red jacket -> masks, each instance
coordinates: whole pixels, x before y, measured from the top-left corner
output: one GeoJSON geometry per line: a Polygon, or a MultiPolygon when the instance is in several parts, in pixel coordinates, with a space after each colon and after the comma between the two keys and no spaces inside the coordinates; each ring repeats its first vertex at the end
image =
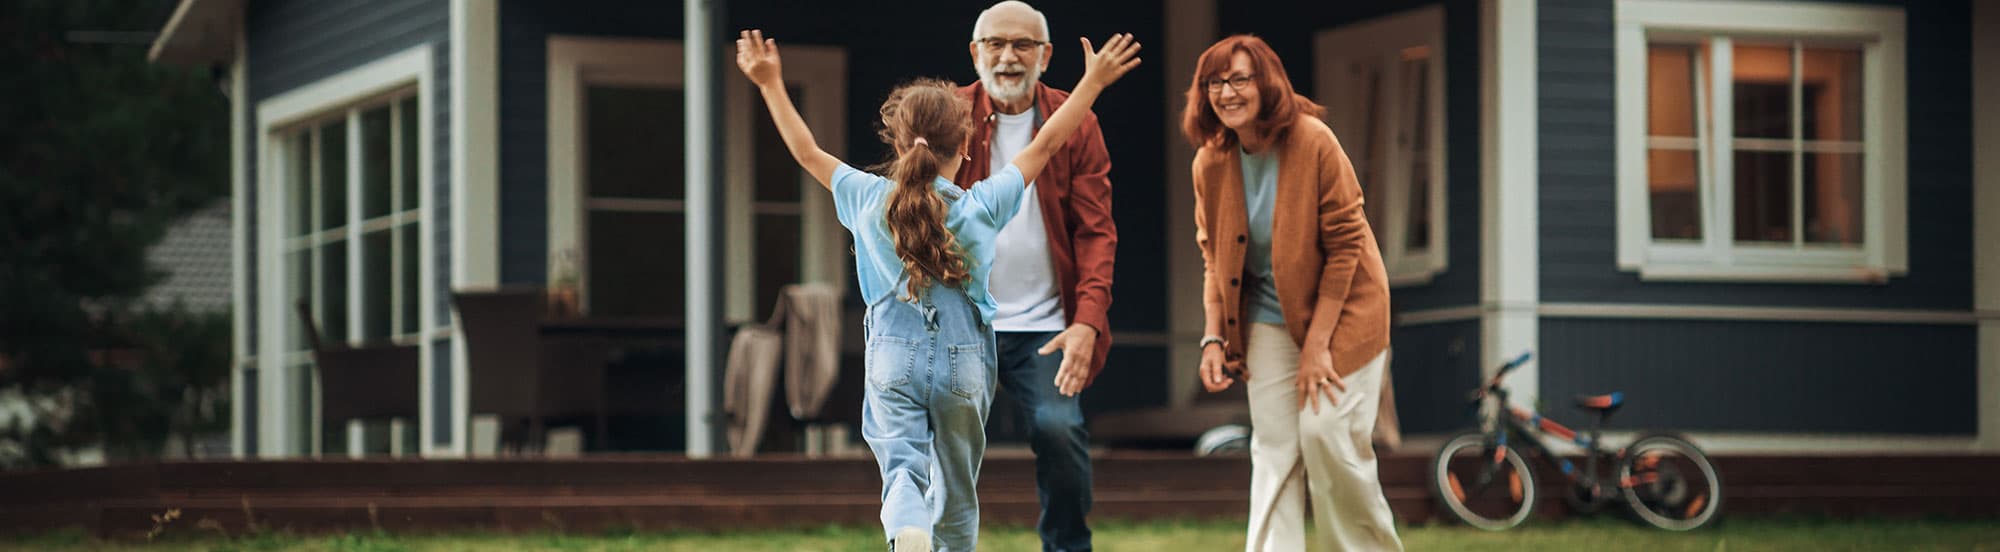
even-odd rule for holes
{"type": "MultiPolygon", "coordinates": [[[[1090,114],[1067,142],[1050,160],[1039,175],[1027,175],[1036,185],[1036,198],[1041,205],[1067,323],[1089,325],[1097,330],[1096,347],[1086,384],[1092,383],[1104,365],[1112,339],[1108,326],[1107,312],[1110,302],[1117,233],[1112,217],[1112,193],[1108,177],[1111,166],[1096,117],[1090,114]]],[[[960,88],[959,95],[970,100],[975,124],[966,149],[971,160],[963,163],[954,181],[964,187],[990,176],[991,139],[995,123],[993,105],[979,82],[960,88]]],[[[1068,97],[1067,92],[1036,84],[1036,132],[1042,124],[1068,97]]]]}

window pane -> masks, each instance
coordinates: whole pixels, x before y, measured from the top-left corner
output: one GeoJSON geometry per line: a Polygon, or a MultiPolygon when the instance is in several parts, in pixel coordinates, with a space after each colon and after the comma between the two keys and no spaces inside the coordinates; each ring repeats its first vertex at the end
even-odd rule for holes
{"type": "Polygon", "coordinates": [[[1734,157],[1734,208],[1735,240],[1747,242],[1792,242],[1792,152],[1776,152],[1736,151],[1734,157]]]}
{"type": "Polygon", "coordinates": [[[298,314],[297,304],[304,303],[308,312],[317,313],[317,304],[311,294],[312,259],[310,250],[300,250],[286,254],[285,296],[282,298],[286,307],[284,319],[288,328],[287,338],[290,350],[301,351],[310,349],[311,342],[307,340],[305,328],[298,314]]]}
{"type": "Polygon", "coordinates": [[[1698,240],[1702,238],[1702,228],[1700,212],[1699,171],[1698,154],[1696,150],[1656,149],[1648,150],[1649,203],[1651,214],[1652,238],[1657,239],[1675,239],[1698,240]]]}
{"type": "MultiPolygon", "coordinates": [[[[754,144],[756,191],[756,202],[795,202],[800,200],[800,182],[802,170],[790,154],[766,109],[752,109],[753,116],[752,131],[754,144]]],[[[806,107],[800,90],[789,86],[791,97],[798,99],[798,109],[803,112],[806,107]]]]}
{"type": "Polygon", "coordinates": [[[663,316],[677,318],[684,316],[685,295],[685,224],[682,215],[675,213],[640,213],[596,210],[589,213],[588,244],[588,289],[590,313],[595,316],[663,316]]]}
{"type": "Polygon", "coordinates": [[[757,215],[756,220],[757,227],[755,308],[752,319],[759,318],[773,311],[777,294],[783,286],[799,282],[800,268],[800,221],[797,215],[757,215]]]}
{"type": "Polygon", "coordinates": [[[1862,141],[1862,105],[1863,99],[1862,54],[1859,50],[1843,49],[1807,48],[1802,50],[1802,87],[1804,140],[1862,141]]]}
{"type": "Polygon", "coordinates": [[[1412,251],[1426,250],[1430,245],[1429,224],[1429,195],[1431,165],[1428,128],[1431,120],[1429,110],[1429,69],[1428,52],[1421,48],[1405,49],[1402,64],[1403,76],[1408,83],[1403,94],[1409,126],[1405,131],[1406,148],[1409,153],[1406,183],[1408,187],[1404,208],[1407,215],[1400,223],[1404,224],[1406,249],[1412,251]]]}
{"type": "Polygon", "coordinates": [[[392,183],[391,178],[392,174],[391,159],[392,151],[389,107],[383,107],[365,112],[361,116],[361,177],[363,208],[361,216],[365,219],[383,216],[391,213],[392,183]]]}
{"type": "Polygon", "coordinates": [[[1735,136],[1746,138],[1792,138],[1791,90],[1792,70],[1791,50],[1789,46],[1749,45],[1737,44],[1733,50],[1733,100],[1735,136]]]}
{"type": "Polygon", "coordinates": [[[1863,160],[1861,154],[1819,153],[1805,153],[1803,167],[1804,184],[1802,201],[1805,219],[1803,225],[1806,241],[1815,243],[1860,244],[1863,240],[1864,220],[1863,207],[1863,160]]]}
{"type": "Polygon", "coordinates": [[[344,226],[347,215],[347,158],[346,119],[338,119],[320,126],[319,161],[320,187],[319,204],[321,218],[319,228],[323,230],[344,226]]]}
{"type": "Polygon", "coordinates": [[[422,204],[419,200],[420,184],[419,171],[421,167],[418,132],[419,126],[418,100],[413,96],[400,102],[399,115],[400,119],[401,149],[402,209],[406,210],[415,208],[422,204]]]}
{"type": "Polygon", "coordinates": [[[598,198],[679,199],[683,197],[684,163],[684,93],[678,89],[590,86],[587,92],[587,183],[590,197],[598,198]]]}
{"type": "Polygon", "coordinates": [[[1357,175],[1364,192],[1364,213],[1375,232],[1379,248],[1388,249],[1382,240],[1386,239],[1385,214],[1388,207],[1386,191],[1389,185],[1381,168],[1387,165],[1388,153],[1391,147],[1388,125],[1382,120],[1388,111],[1382,100],[1383,66],[1373,62],[1359,62],[1355,70],[1361,77],[1360,82],[1364,82],[1363,137],[1361,150],[1356,157],[1357,175]]]}
{"type": "Polygon", "coordinates": [[[368,339],[385,338],[391,335],[392,316],[395,311],[393,291],[394,274],[391,230],[385,229],[367,233],[362,240],[364,286],[361,290],[363,309],[363,337],[368,339]]]}
{"type": "Polygon", "coordinates": [[[287,200],[292,207],[290,211],[292,218],[288,226],[291,231],[287,234],[295,236],[307,234],[312,231],[313,198],[312,179],[312,131],[306,130],[298,133],[287,142],[286,159],[289,196],[287,200]]]}
{"type": "MultiPolygon", "coordinates": [[[[1408,93],[1404,96],[1410,115],[1411,125],[1408,130],[1407,135],[1409,150],[1414,153],[1420,153],[1428,150],[1429,115],[1428,110],[1429,60],[1425,57],[1407,57],[1413,52],[1405,51],[1406,56],[1402,63],[1403,76],[1408,83],[1404,90],[1408,93]]],[[[1427,52],[1417,51],[1413,55],[1427,56],[1427,52]]]]}
{"type": "Polygon", "coordinates": [[[348,340],[348,313],[347,242],[330,243],[323,248],[320,263],[321,292],[317,304],[321,326],[321,334],[330,344],[348,340]]]}
{"type": "Polygon", "coordinates": [[[1410,187],[1408,197],[1406,225],[1406,248],[1411,251],[1419,251],[1427,249],[1430,245],[1430,171],[1429,162],[1419,161],[1412,164],[1409,182],[1410,187]]]}
{"type": "Polygon", "coordinates": [[[1654,136],[1695,137],[1696,112],[1695,47],[1682,45],[1651,45],[1648,49],[1648,134],[1654,136]]]}
{"type": "Polygon", "coordinates": [[[420,248],[421,225],[412,223],[404,225],[399,229],[401,245],[400,255],[403,269],[400,275],[404,296],[399,306],[402,320],[401,326],[405,334],[413,334],[419,332],[419,307],[422,294],[419,276],[421,269],[419,252],[420,248]]]}

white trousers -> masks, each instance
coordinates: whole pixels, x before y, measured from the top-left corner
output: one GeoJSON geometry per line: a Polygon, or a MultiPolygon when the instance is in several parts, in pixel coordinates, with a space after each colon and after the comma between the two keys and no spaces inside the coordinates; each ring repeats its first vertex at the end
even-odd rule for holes
{"type": "Polygon", "coordinates": [[[1319,397],[1318,411],[1300,410],[1296,380],[1299,352],[1283,325],[1252,324],[1245,358],[1249,375],[1247,391],[1253,425],[1251,503],[1246,551],[1305,551],[1305,508],[1308,494],[1312,503],[1316,539],[1323,550],[1402,551],[1377,470],[1377,458],[1371,443],[1387,354],[1378,355],[1361,369],[1345,377],[1346,392],[1337,390],[1338,404],[1328,405],[1325,396],[1319,397]]]}

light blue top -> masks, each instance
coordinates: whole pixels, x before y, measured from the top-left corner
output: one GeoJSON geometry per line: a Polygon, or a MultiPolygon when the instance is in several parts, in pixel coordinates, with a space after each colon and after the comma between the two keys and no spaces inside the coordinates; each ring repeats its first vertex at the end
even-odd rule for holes
{"type": "Polygon", "coordinates": [[[1246,256],[1246,271],[1254,280],[1249,304],[1253,321],[1259,323],[1285,324],[1284,317],[1273,278],[1271,254],[1272,220],[1277,190],[1278,158],[1272,149],[1259,154],[1240,152],[1249,240],[1246,256]]]}
{"type": "MultiPolygon", "coordinates": [[[[1019,209],[1025,185],[1020,169],[1010,163],[1004,170],[963,190],[941,175],[934,182],[934,190],[949,203],[944,225],[955,235],[968,264],[970,279],[964,291],[977,307],[989,327],[998,307],[988,291],[988,279],[995,254],[998,233],[1019,209]]],[[[838,219],[853,235],[857,275],[861,292],[870,305],[887,294],[897,293],[898,283],[904,280],[903,262],[896,253],[893,236],[887,226],[885,216],[886,202],[896,183],[885,177],[857,170],[843,163],[833,173],[831,186],[838,219]]]]}

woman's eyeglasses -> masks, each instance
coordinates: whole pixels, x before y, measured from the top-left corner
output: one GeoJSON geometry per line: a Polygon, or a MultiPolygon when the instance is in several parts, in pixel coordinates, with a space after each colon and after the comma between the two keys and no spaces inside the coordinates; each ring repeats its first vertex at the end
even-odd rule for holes
{"type": "Polygon", "coordinates": [[[1254,74],[1241,75],[1223,78],[1210,78],[1205,81],[1205,86],[1208,93],[1219,93],[1225,83],[1233,90],[1240,92],[1248,88],[1255,78],[1254,74]]]}

